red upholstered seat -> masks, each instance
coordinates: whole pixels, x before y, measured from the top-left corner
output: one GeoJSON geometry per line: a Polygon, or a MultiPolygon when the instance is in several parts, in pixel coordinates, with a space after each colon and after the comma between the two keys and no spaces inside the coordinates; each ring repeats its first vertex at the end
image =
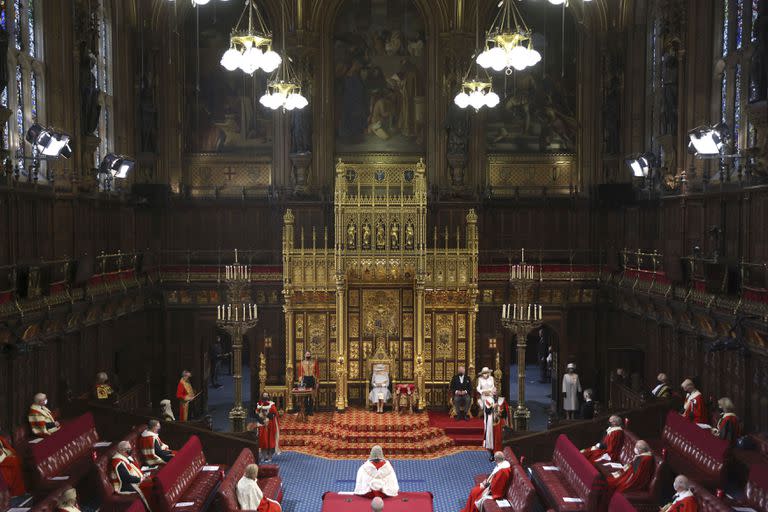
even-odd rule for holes
{"type": "Polygon", "coordinates": [[[691,489],[697,502],[698,508],[698,512],[732,512],[732,508],[715,496],[702,486],[695,482],[691,482],[692,487],[691,489]]]}
{"type": "Polygon", "coordinates": [[[99,437],[96,431],[93,417],[89,412],[71,421],[63,424],[60,430],[39,442],[28,445],[28,452],[34,476],[34,488],[36,496],[43,496],[64,485],[76,486],[92,467],[93,444],[99,441],[99,437]],[[67,479],[52,480],[53,477],[62,477],[67,475],[67,479]]]}
{"type": "MultiPolygon", "coordinates": [[[[608,509],[611,512],[637,512],[637,510],[630,502],[622,493],[614,493],[610,501],[608,509]]],[[[656,505],[656,510],[658,510],[660,506],[656,505]]]]}
{"type": "Polygon", "coordinates": [[[64,491],[70,487],[69,485],[62,485],[51,492],[33,505],[29,512],[56,512],[59,499],[64,491]]]}
{"type": "Polygon", "coordinates": [[[1,473],[0,475],[0,510],[5,510],[9,507],[10,499],[10,491],[8,486],[5,480],[3,478],[1,473]]]}
{"type": "Polygon", "coordinates": [[[713,437],[710,432],[685,419],[674,411],[670,411],[667,416],[665,426],[663,430],[661,444],[653,443],[654,447],[662,447],[667,449],[667,462],[675,473],[684,474],[701,485],[711,490],[723,486],[727,479],[727,465],[730,454],[730,442],[713,437]]]}
{"type": "MultiPolygon", "coordinates": [[[[245,448],[241,452],[222,482],[216,494],[216,507],[219,512],[234,512],[240,510],[236,494],[236,484],[244,474],[246,466],[255,462],[255,458],[251,449],[245,448]]],[[[278,475],[279,468],[275,465],[259,465],[258,483],[265,497],[281,502],[283,496],[281,479],[278,475]]]]}
{"type": "Polygon", "coordinates": [[[750,467],[749,475],[745,490],[745,499],[744,506],[753,508],[759,511],[768,511],[768,465],[764,464],[755,464],[750,467]]]}
{"type": "Polygon", "coordinates": [[[534,483],[548,506],[554,510],[562,512],[597,511],[607,483],[600,473],[580,452],[565,435],[560,435],[556,442],[552,462],[538,463],[531,466],[534,483]],[[572,498],[580,498],[582,502],[565,502],[565,497],[572,498]],[[544,467],[557,466],[558,470],[549,470],[544,467]]]}
{"type": "MultiPolygon", "coordinates": [[[[635,508],[642,511],[655,512],[659,509],[658,504],[662,497],[672,486],[673,476],[666,461],[661,457],[659,453],[654,453],[654,461],[655,467],[653,477],[647,490],[641,491],[633,491],[624,493],[624,497],[632,503],[635,508]]],[[[620,451],[618,462],[625,465],[630,463],[634,458],[634,447],[639,437],[631,431],[625,430],[623,444],[620,451]]]]}
{"type": "Polygon", "coordinates": [[[536,497],[536,492],[534,486],[521,466],[517,465],[512,468],[512,478],[506,496],[506,500],[510,503],[509,507],[500,507],[495,500],[490,500],[485,503],[484,508],[485,512],[527,512],[535,509],[536,497]]]}
{"type": "MultiPolygon", "coordinates": [[[[97,485],[101,502],[100,510],[104,512],[121,512],[125,511],[138,500],[137,495],[127,495],[115,493],[114,489],[109,477],[110,465],[111,460],[116,452],[118,443],[113,443],[102,455],[98,457],[95,463],[97,474],[97,485]]],[[[147,428],[144,424],[133,429],[123,440],[128,441],[131,445],[134,454],[139,453],[138,440],[139,435],[147,428]]]]}
{"type": "Polygon", "coordinates": [[[184,512],[198,512],[206,507],[214,489],[221,479],[220,471],[202,471],[203,466],[207,464],[199,438],[192,435],[187,442],[166,465],[162,467],[154,478],[153,493],[153,501],[159,512],[172,512],[177,502],[189,502],[193,504],[183,508],[184,512]]]}

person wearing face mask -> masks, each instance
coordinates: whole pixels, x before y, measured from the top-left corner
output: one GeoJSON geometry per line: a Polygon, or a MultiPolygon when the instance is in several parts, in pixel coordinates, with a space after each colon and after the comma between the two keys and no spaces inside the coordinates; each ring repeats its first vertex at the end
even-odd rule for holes
{"type": "Polygon", "coordinates": [[[126,441],[122,441],[117,444],[116,452],[113,456],[110,462],[110,480],[116,494],[129,494],[140,493],[139,485],[145,478],[139,465],[132,456],[132,448],[130,442],[126,441]]]}
{"type": "Polygon", "coordinates": [[[682,382],[681,387],[686,394],[686,399],[683,408],[682,416],[692,422],[699,424],[705,424],[709,423],[708,417],[704,402],[704,398],[691,379],[687,379],[682,382]]]}
{"type": "Polygon", "coordinates": [[[740,421],[734,412],[735,407],[731,399],[726,396],[718,400],[718,406],[721,412],[716,427],[712,429],[712,434],[720,439],[729,441],[732,445],[738,439],[741,434],[740,421]]]}
{"type": "Polygon", "coordinates": [[[471,403],[470,393],[472,392],[472,388],[471,379],[465,375],[465,367],[460,365],[457,369],[458,373],[451,379],[450,388],[452,399],[456,414],[455,420],[468,420],[468,414],[471,403]]]}
{"type": "Polygon", "coordinates": [[[304,358],[299,366],[298,373],[299,380],[303,387],[308,388],[313,390],[313,394],[304,398],[305,402],[305,409],[307,416],[312,416],[313,414],[314,397],[319,386],[319,362],[313,358],[311,352],[307,351],[304,358]]]}
{"type": "Polygon", "coordinates": [[[43,393],[39,393],[34,396],[33,403],[30,407],[28,414],[28,420],[33,434],[39,437],[47,437],[59,430],[60,424],[55,419],[52,413],[47,407],[47,396],[43,393]]]}
{"type": "Polygon", "coordinates": [[[654,398],[659,399],[665,399],[670,398],[671,394],[671,389],[668,384],[668,376],[664,373],[659,373],[657,377],[657,385],[652,389],[651,394],[654,398]]]}
{"type": "Polygon", "coordinates": [[[687,477],[683,475],[679,475],[674,479],[673,487],[676,493],[673,497],[673,501],[661,508],[660,511],[665,512],[698,512],[698,504],[696,499],[691,490],[691,484],[687,477]]]}
{"type": "Polygon", "coordinates": [[[278,411],[274,402],[270,400],[269,393],[262,393],[262,398],[257,404],[257,421],[260,425],[258,436],[259,440],[259,448],[262,456],[263,462],[271,462],[273,456],[280,453],[279,446],[280,429],[279,428],[278,411]]]}
{"type": "Polygon", "coordinates": [[[155,466],[167,463],[174,456],[174,452],[169,449],[168,445],[164,444],[159,437],[160,423],[157,419],[152,419],[148,421],[148,428],[143,431],[139,439],[139,445],[144,461],[147,466],[155,466]]]}
{"type": "Polygon", "coordinates": [[[575,414],[579,409],[579,396],[582,392],[582,388],[580,383],[579,376],[576,372],[576,368],[574,363],[569,363],[566,368],[567,372],[562,378],[563,407],[567,419],[574,419],[575,414]]]}
{"type": "Polygon", "coordinates": [[[655,461],[648,443],[642,440],[636,442],[634,450],[635,455],[631,462],[618,471],[612,473],[607,479],[607,483],[610,488],[617,492],[621,492],[642,491],[647,489],[653,476],[655,468],[655,461]]]}

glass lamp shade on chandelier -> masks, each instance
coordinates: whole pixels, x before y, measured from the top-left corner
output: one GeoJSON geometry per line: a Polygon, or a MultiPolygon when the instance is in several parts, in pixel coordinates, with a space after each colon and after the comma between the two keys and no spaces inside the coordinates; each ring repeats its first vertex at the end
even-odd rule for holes
{"type": "Polygon", "coordinates": [[[272,50],[272,34],[267,30],[263,19],[256,5],[254,0],[246,0],[246,5],[230,36],[230,48],[223,53],[220,63],[227,71],[233,71],[239,68],[247,74],[252,74],[260,69],[268,73],[273,72],[282,62],[280,55],[272,50]],[[243,29],[241,25],[245,17],[247,12],[247,28],[243,29]]]}
{"type": "Polygon", "coordinates": [[[486,33],[486,49],[477,56],[477,62],[481,67],[498,71],[506,70],[506,74],[512,74],[512,68],[519,71],[537,64],[541,59],[541,54],[533,48],[532,32],[525,23],[518,9],[515,5],[515,0],[501,0],[500,9],[490,28],[486,33]]]}
{"type": "Polygon", "coordinates": [[[471,105],[477,112],[483,107],[492,108],[499,104],[500,98],[492,89],[492,85],[490,81],[483,81],[477,78],[470,80],[465,80],[462,84],[461,91],[454,97],[454,103],[460,108],[464,109],[471,105]]]}

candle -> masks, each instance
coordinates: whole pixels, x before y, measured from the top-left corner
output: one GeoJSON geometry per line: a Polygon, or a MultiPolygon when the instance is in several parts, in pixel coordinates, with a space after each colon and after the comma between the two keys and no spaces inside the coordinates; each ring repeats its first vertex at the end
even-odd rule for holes
{"type": "Polygon", "coordinates": [[[539,307],[539,319],[541,320],[543,317],[543,307],[541,304],[539,307]]]}
{"type": "Polygon", "coordinates": [[[531,306],[529,303],[528,308],[527,315],[527,319],[530,320],[531,318],[531,306]]]}

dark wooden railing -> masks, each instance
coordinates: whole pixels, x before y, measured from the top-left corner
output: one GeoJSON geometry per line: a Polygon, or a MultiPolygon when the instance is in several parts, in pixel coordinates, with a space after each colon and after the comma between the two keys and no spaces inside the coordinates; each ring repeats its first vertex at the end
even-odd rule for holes
{"type": "Polygon", "coordinates": [[[641,408],[646,402],[644,395],[640,392],[633,390],[622,383],[614,380],[610,382],[608,407],[612,410],[627,410],[641,408]]]}

